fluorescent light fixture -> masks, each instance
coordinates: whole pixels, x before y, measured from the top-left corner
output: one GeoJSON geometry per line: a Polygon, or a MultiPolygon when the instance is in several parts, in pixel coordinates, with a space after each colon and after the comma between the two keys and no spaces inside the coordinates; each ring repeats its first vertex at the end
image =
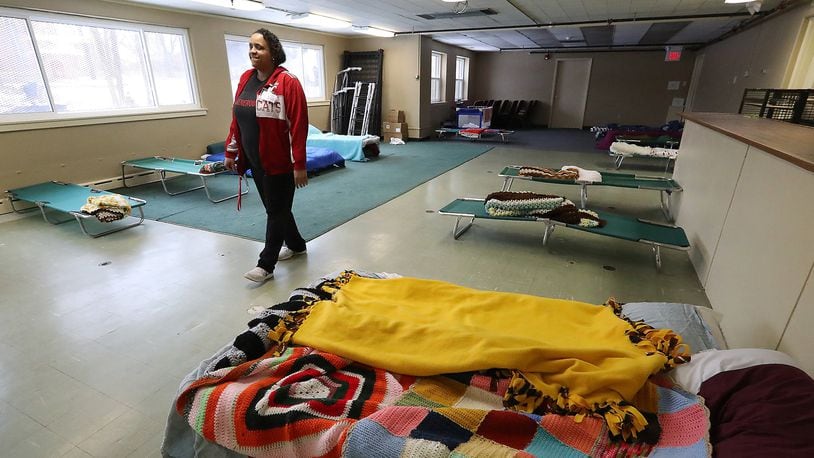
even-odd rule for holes
{"type": "Polygon", "coordinates": [[[759,12],[762,6],[762,0],[725,0],[725,4],[744,4],[746,7],[749,13],[753,15],[759,12]]]}
{"type": "Polygon", "coordinates": [[[389,38],[395,36],[394,32],[389,31],[368,26],[353,26],[354,31],[374,36],[385,37],[389,38]]]}
{"type": "Polygon", "coordinates": [[[289,18],[292,22],[305,25],[309,25],[335,29],[344,28],[348,28],[352,25],[350,22],[338,19],[305,12],[307,13],[299,13],[289,14],[289,18]]]}
{"type": "Polygon", "coordinates": [[[262,2],[247,0],[192,0],[192,1],[213,6],[228,8],[237,10],[252,11],[256,11],[263,10],[265,7],[262,2]]]}

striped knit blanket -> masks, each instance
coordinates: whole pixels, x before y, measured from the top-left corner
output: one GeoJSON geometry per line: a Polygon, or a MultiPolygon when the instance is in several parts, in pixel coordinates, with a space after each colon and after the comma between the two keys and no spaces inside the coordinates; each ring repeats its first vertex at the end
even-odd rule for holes
{"type": "Polygon", "coordinates": [[[464,457],[487,456],[574,456],[613,457],[659,455],[690,457],[709,456],[708,421],[701,398],[671,387],[662,379],[658,388],[658,416],[662,431],[656,446],[611,441],[607,425],[599,418],[587,417],[577,424],[571,417],[550,414],[542,416],[507,410],[501,405],[511,377],[498,372],[466,373],[416,378],[389,373],[306,347],[291,347],[280,356],[259,358],[243,365],[221,369],[195,382],[179,397],[178,408],[193,429],[208,440],[240,453],[255,457],[312,456],[353,457],[447,456],[464,457]]]}
{"type": "Polygon", "coordinates": [[[528,414],[505,408],[504,401],[512,375],[507,371],[493,370],[424,377],[413,377],[391,373],[308,347],[278,347],[281,342],[290,342],[290,335],[271,335],[284,324],[298,322],[302,303],[325,294],[317,288],[296,290],[288,301],[266,310],[249,323],[249,329],[236,338],[234,344],[203,376],[182,389],[175,408],[200,436],[236,452],[256,457],[303,456],[350,457],[448,456],[463,457],[486,456],[582,456],[605,457],[644,456],[709,456],[708,421],[702,399],[674,388],[666,379],[653,379],[657,402],[652,406],[661,429],[655,444],[613,441],[605,420],[589,415],[576,422],[573,416],[528,414]]]}
{"type": "Polygon", "coordinates": [[[540,194],[524,191],[517,192],[507,191],[500,191],[489,194],[485,199],[485,209],[491,216],[502,217],[521,217],[528,216],[545,218],[586,227],[601,227],[605,225],[605,221],[599,218],[596,212],[588,210],[580,210],[569,200],[562,196],[540,194]]]}

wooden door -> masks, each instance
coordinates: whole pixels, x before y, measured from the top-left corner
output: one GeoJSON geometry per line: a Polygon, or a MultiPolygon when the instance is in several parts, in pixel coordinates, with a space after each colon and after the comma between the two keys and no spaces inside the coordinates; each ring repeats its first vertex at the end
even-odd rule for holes
{"type": "Polygon", "coordinates": [[[556,60],[555,69],[554,83],[549,121],[549,128],[582,128],[588,92],[592,59],[588,58],[567,58],[556,60]]]}

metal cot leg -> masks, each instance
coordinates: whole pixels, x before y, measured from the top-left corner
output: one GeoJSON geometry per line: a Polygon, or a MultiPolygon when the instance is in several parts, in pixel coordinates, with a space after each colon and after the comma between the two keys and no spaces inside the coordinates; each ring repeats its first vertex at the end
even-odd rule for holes
{"type": "MultiPolygon", "coordinates": [[[[213,199],[210,194],[210,192],[207,185],[206,176],[200,175],[201,181],[207,197],[211,202],[216,203],[223,202],[223,201],[237,197],[239,195],[244,195],[248,193],[249,189],[249,179],[245,180],[246,182],[246,190],[243,192],[242,185],[243,180],[239,180],[240,185],[239,194],[238,193],[218,199],[213,199]]],[[[194,189],[199,189],[198,187],[194,189]]]]}
{"type": "Polygon", "coordinates": [[[544,221],[545,227],[543,237],[543,245],[545,246],[547,243],[556,226],[548,221],[544,221]]]}
{"type": "Polygon", "coordinates": [[[652,245],[652,247],[655,257],[655,261],[657,270],[661,270],[662,263],[660,253],[660,246],[656,245],[652,245]]]}
{"type": "Polygon", "coordinates": [[[105,231],[93,234],[89,232],[86,228],[83,220],[89,217],[83,215],[75,212],[71,212],[72,214],[79,224],[81,229],[84,234],[91,237],[96,238],[116,232],[118,232],[142,224],[144,217],[143,210],[141,206],[135,208],[137,208],[139,212],[139,218],[137,222],[121,226],[116,227],[105,231]]]}
{"type": "Polygon", "coordinates": [[[504,180],[503,185],[501,190],[504,191],[508,191],[510,190],[513,183],[513,177],[504,177],[504,180]]]}
{"type": "Polygon", "coordinates": [[[159,177],[163,188],[168,195],[173,196],[192,191],[204,188],[205,186],[203,185],[175,192],[174,193],[169,191],[166,185],[166,170],[162,169],[156,169],[157,172],[159,172],[159,177]]]}
{"type": "Polygon", "coordinates": [[[666,190],[661,190],[660,195],[661,204],[661,208],[665,216],[669,222],[674,222],[674,216],[671,209],[671,197],[672,191],[666,190]]]}
{"type": "Polygon", "coordinates": [[[580,187],[581,187],[580,192],[580,197],[581,209],[585,209],[587,204],[588,195],[587,194],[587,184],[581,182],[580,187]]]}
{"type": "Polygon", "coordinates": [[[466,216],[457,216],[455,224],[453,231],[453,238],[457,240],[460,236],[470,228],[474,221],[475,217],[474,215],[469,217],[470,219],[469,223],[459,229],[460,219],[466,216]]]}

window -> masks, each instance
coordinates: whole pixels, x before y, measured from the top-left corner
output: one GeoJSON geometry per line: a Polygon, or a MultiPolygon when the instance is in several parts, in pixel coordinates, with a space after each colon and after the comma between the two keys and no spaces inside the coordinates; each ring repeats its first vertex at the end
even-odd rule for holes
{"type": "MultiPolygon", "coordinates": [[[[280,41],[286,54],[286,62],[282,65],[299,78],[308,101],[326,101],[325,87],[323,47],[319,45],[313,45],[282,41],[280,41]]],[[[240,75],[252,66],[248,56],[248,37],[226,36],[227,57],[232,85],[232,93],[236,92],[240,75]]]]}
{"type": "Polygon", "coordinates": [[[444,101],[444,88],[443,69],[445,61],[445,54],[436,51],[432,51],[431,56],[431,103],[438,103],[444,101]]]}
{"type": "Polygon", "coordinates": [[[468,95],[468,86],[469,64],[469,58],[461,56],[457,56],[456,61],[455,95],[455,100],[458,101],[467,99],[468,95]]]}
{"type": "Polygon", "coordinates": [[[114,114],[140,114],[199,107],[193,79],[187,34],[185,30],[131,23],[99,20],[72,16],[5,9],[0,9],[0,42],[4,43],[4,51],[0,60],[0,123],[110,116],[114,114]]]}
{"type": "Polygon", "coordinates": [[[802,40],[794,62],[790,80],[787,87],[792,89],[801,88],[814,88],[814,17],[809,17],[804,25],[805,29],[802,36],[802,40]]]}

